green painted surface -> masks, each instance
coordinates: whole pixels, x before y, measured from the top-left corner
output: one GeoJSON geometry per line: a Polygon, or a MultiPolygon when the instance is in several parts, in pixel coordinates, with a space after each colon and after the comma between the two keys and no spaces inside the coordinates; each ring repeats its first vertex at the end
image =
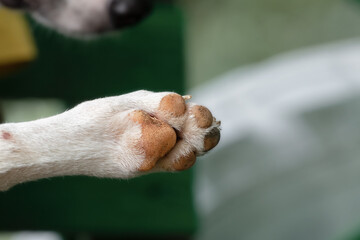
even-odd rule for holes
{"type": "MultiPolygon", "coordinates": [[[[120,94],[139,89],[145,89],[157,91],[166,90],[184,92],[183,33],[182,14],[178,9],[165,5],[159,7],[151,18],[136,28],[128,30],[120,34],[84,43],[64,38],[32,23],[39,51],[39,59],[18,73],[3,79],[0,94],[1,98],[25,98],[29,97],[46,98],[62,98],[71,106],[81,101],[94,98],[120,94]]],[[[86,232],[151,235],[190,235],[196,228],[196,218],[193,207],[192,196],[192,173],[189,171],[181,174],[156,174],[131,180],[115,180],[80,177],[70,177],[50,179],[24,184],[4,193],[0,193],[0,230],[57,230],[63,232],[86,232]]]]}

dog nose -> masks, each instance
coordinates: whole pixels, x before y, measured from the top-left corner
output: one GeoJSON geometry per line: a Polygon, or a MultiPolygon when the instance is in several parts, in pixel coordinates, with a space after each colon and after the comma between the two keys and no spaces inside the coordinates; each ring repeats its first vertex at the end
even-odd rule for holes
{"type": "Polygon", "coordinates": [[[114,28],[119,29],[131,26],[136,24],[149,15],[153,7],[153,4],[151,0],[113,0],[110,4],[110,17],[114,28]]]}
{"type": "Polygon", "coordinates": [[[0,0],[0,4],[1,6],[1,2],[4,6],[11,8],[15,8],[18,9],[26,7],[26,5],[24,1],[25,0],[0,0]]]}

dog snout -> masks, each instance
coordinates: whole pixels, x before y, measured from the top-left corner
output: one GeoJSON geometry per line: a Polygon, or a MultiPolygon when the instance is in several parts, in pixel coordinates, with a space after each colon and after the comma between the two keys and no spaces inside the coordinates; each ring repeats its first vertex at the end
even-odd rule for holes
{"type": "Polygon", "coordinates": [[[114,28],[119,29],[132,26],[136,24],[142,20],[150,14],[153,8],[153,4],[151,0],[112,0],[110,6],[110,17],[114,28]]]}

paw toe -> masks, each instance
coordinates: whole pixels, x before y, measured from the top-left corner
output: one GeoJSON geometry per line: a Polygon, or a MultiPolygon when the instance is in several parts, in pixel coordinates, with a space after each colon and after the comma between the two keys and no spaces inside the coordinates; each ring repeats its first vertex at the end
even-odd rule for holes
{"type": "Polygon", "coordinates": [[[197,157],[195,152],[190,150],[189,152],[182,155],[178,156],[177,152],[182,149],[185,145],[179,147],[179,145],[182,145],[181,141],[180,144],[168,155],[163,159],[159,161],[157,165],[158,169],[159,169],[171,172],[180,171],[186,170],[190,168],[194,165],[196,161],[196,157],[197,157]]]}
{"type": "Polygon", "coordinates": [[[209,151],[215,147],[216,147],[220,140],[220,135],[221,137],[220,131],[219,129],[215,127],[205,136],[204,143],[204,150],[205,152],[209,151]]]}
{"type": "Polygon", "coordinates": [[[190,152],[190,153],[186,155],[179,158],[178,160],[174,161],[172,165],[172,169],[176,171],[181,171],[186,170],[190,168],[195,164],[196,160],[196,153],[194,152],[190,152]]]}
{"type": "Polygon", "coordinates": [[[171,93],[162,98],[161,103],[160,101],[159,109],[161,112],[169,114],[174,117],[179,117],[184,115],[186,111],[186,104],[184,98],[178,94],[174,93],[171,93]]]}
{"type": "Polygon", "coordinates": [[[214,119],[212,113],[206,107],[198,105],[192,107],[191,111],[195,118],[198,126],[200,128],[209,128],[212,124],[214,119]]]}

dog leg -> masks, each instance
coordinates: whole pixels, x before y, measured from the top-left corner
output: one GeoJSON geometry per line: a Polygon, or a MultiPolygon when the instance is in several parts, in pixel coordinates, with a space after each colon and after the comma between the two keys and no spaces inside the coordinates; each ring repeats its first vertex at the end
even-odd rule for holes
{"type": "Polygon", "coordinates": [[[99,99],[83,103],[68,111],[56,116],[31,122],[0,125],[0,190],[5,190],[19,183],[48,177],[72,175],[82,175],[117,178],[130,178],[153,172],[166,171],[178,171],[187,169],[194,164],[196,156],[201,155],[216,146],[220,138],[219,124],[205,107],[192,104],[186,104],[184,98],[177,94],[168,92],[156,93],[145,91],[139,91],[121,96],[99,99]]]}

